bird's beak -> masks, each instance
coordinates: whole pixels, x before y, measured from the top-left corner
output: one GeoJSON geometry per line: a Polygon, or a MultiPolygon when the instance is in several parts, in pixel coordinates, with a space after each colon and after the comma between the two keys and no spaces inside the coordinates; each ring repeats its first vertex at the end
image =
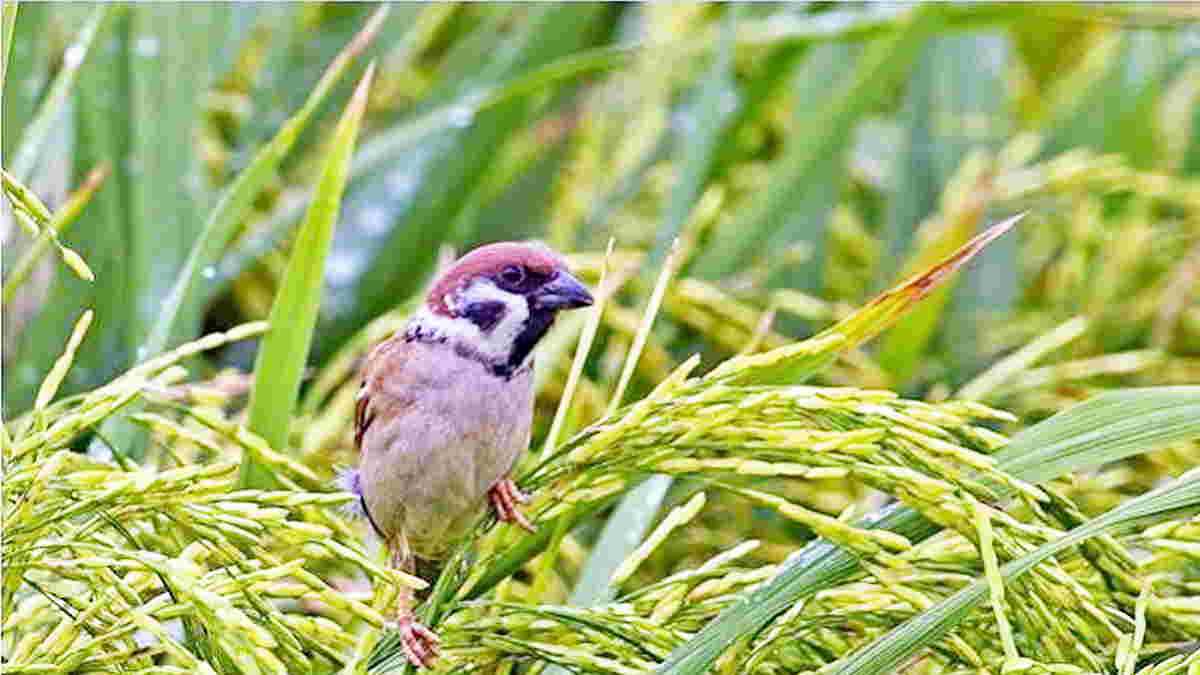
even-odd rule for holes
{"type": "Polygon", "coordinates": [[[564,271],[560,271],[547,283],[535,292],[533,300],[536,307],[541,309],[558,310],[585,307],[593,304],[593,297],[585,286],[572,275],[564,271]]]}

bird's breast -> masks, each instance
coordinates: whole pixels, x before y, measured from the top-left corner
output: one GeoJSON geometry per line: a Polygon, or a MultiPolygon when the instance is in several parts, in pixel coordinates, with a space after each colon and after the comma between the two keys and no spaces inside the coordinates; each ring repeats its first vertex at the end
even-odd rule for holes
{"type": "Polygon", "coordinates": [[[403,368],[378,382],[381,390],[372,396],[375,417],[363,438],[361,470],[363,491],[369,513],[387,537],[403,533],[418,556],[435,557],[476,518],[486,502],[487,489],[510,471],[529,441],[533,401],[531,372],[527,368],[508,378],[496,377],[477,361],[459,356],[443,345],[421,346],[427,358],[407,358],[403,368]]]}

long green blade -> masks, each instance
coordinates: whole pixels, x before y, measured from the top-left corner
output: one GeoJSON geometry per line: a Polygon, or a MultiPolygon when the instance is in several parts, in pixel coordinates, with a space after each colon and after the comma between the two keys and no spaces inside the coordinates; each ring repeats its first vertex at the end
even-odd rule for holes
{"type": "Polygon", "coordinates": [[[1020,221],[1025,214],[1018,214],[992,226],[935,264],[879,295],[854,313],[810,339],[760,354],[730,359],[712,371],[707,377],[740,384],[785,384],[802,382],[827,365],[839,354],[863,343],[884,331],[938,288],[957,271],[1020,221]]]}
{"type": "Polygon", "coordinates": [[[1130,455],[1134,448],[1148,449],[1188,439],[1200,432],[1200,386],[1174,386],[1123,390],[1103,393],[1020,433],[994,456],[1003,469],[1027,481],[1041,482],[1087,467],[1115,461],[1130,455]]]}
{"type": "MultiPolygon", "coordinates": [[[[308,355],[317,318],[326,258],[330,247],[353,151],[366,104],[373,72],[372,65],[363,76],[335,131],[313,202],[301,227],[269,318],[270,326],[259,350],[255,368],[255,382],[249,405],[249,429],[260,435],[274,448],[285,448],[291,418],[298,396],[302,374],[308,355]]],[[[270,484],[270,476],[251,459],[243,461],[240,482],[243,487],[258,487],[270,484]]]]}
{"type": "MultiPolygon", "coordinates": [[[[191,246],[173,281],[162,280],[156,293],[145,283],[136,286],[153,298],[164,297],[161,305],[154,303],[155,314],[146,329],[130,332],[128,336],[140,357],[147,358],[160,354],[174,343],[193,337],[205,298],[200,288],[213,271],[212,267],[249,212],[254,200],[274,177],[280,164],[289,154],[315,115],[364,49],[370,44],[386,14],[386,6],[376,12],[328,67],[301,107],[257,153],[251,162],[226,189],[211,211],[199,233],[175,244],[179,252],[191,246]]],[[[104,424],[100,434],[115,446],[135,450],[137,429],[120,418],[112,418],[104,424]]],[[[152,219],[156,194],[162,194],[162,189],[150,191],[141,187],[131,192],[144,222],[171,222],[152,219]]],[[[142,258],[153,258],[155,251],[138,246],[142,258]]],[[[137,268],[145,270],[156,267],[148,260],[137,268]]],[[[155,171],[169,177],[173,171],[155,171]]]]}

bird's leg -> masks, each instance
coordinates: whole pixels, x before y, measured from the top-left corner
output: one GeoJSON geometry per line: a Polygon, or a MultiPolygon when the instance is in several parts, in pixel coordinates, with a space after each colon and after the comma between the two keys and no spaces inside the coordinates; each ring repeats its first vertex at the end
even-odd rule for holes
{"type": "Polygon", "coordinates": [[[506,522],[513,522],[530,532],[536,532],[536,529],[520,509],[518,505],[528,503],[528,497],[519,490],[514,482],[510,478],[505,477],[495,483],[488,491],[488,498],[499,520],[506,522]]]}
{"type": "MultiPolygon", "coordinates": [[[[399,633],[403,652],[410,663],[419,668],[429,668],[438,654],[440,639],[434,632],[416,620],[413,611],[414,598],[412,588],[401,587],[396,602],[395,626],[399,633]]],[[[393,569],[398,569],[409,574],[415,574],[415,561],[405,537],[401,535],[398,540],[390,543],[390,563],[393,569]]]]}

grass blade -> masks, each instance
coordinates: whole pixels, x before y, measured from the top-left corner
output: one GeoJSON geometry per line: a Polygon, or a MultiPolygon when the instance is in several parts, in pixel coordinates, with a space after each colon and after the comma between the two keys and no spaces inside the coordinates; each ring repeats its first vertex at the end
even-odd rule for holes
{"type": "Polygon", "coordinates": [[[48,12],[46,7],[35,3],[4,2],[0,15],[0,19],[6,17],[13,22],[11,38],[5,38],[6,51],[4,57],[4,86],[0,95],[3,136],[0,140],[0,154],[5,160],[5,165],[19,144],[20,136],[12,131],[24,129],[32,118],[48,78],[51,46],[44,40],[38,39],[45,24],[48,12]],[[22,82],[27,86],[19,87],[9,83],[22,82]]]}
{"type": "MultiPolygon", "coordinates": [[[[1166,444],[1200,438],[1200,387],[1169,387],[1103,394],[1019,433],[996,457],[999,467],[1023,480],[1034,482],[1145,452],[1166,444]]],[[[677,674],[703,673],[734,642],[765,627],[774,618],[799,600],[847,579],[859,567],[856,556],[820,539],[793,555],[776,576],[727,609],[686,643],[675,650],[657,672],[677,674]]],[[[880,528],[901,534],[916,544],[939,529],[910,508],[892,507],[883,514],[863,521],[859,525],[880,528]]]]}
{"type": "Polygon", "coordinates": [[[712,371],[707,377],[726,380],[731,383],[748,384],[795,383],[803,381],[829,363],[841,352],[863,343],[881,332],[912,308],[995,239],[1005,233],[1024,217],[1019,213],[991,227],[936,264],[878,296],[858,311],[810,339],[760,354],[730,359],[712,371]]]}
{"type": "Polygon", "coordinates": [[[992,147],[1003,138],[1009,125],[1003,113],[1006,104],[1004,75],[1007,55],[1004,40],[993,35],[978,34],[935,38],[926,46],[910,81],[900,120],[905,132],[898,160],[894,194],[889,199],[884,235],[887,254],[881,264],[882,283],[892,278],[900,271],[892,261],[901,261],[911,247],[914,232],[921,221],[935,212],[939,195],[969,150],[981,146],[992,147]],[[982,140],[976,125],[986,123],[982,140]]]}
{"type": "Polygon", "coordinates": [[[570,604],[585,607],[609,601],[615,594],[615,590],[610,584],[615,570],[642,542],[673,482],[671,476],[653,475],[625,494],[608,519],[590,554],[570,597],[570,604]]]}
{"type": "Polygon", "coordinates": [[[1136,166],[1147,168],[1155,157],[1161,157],[1153,124],[1147,121],[1157,114],[1155,108],[1165,85],[1195,58],[1194,50],[1183,49],[1166,57],[1164,39],[1153,31],[1122,31],[1102,36],[1096,40],[1075,69],[1059,79],[1047,102],[1048,114],[1042,124],[1047,128],[1043,156],[1048,157],[1079,147],[1088,147],[1100,152],[1122,153],[1136,166]]]}
{"type": "MultiPolygon", "coordinates": [[[[887,280],[899,271],[893,263],[909,256],[909,271],[923,267],[925,262],[966,241],[976,230],[985,213],[991,193],[990,168],[980,150],[994,151],[1011,130],[1006,93],[1007,47],[1003,37],[993,34],[973,34],[958,36],[939,36],[928,44],[912,78],[902,117],[906,133],[898,165],[895,188],[888,201],[884,256],[879,270],[887,280]]],[[[1015,285],[1015,264],[990,267],[976,266],[961,281],[940,290],[881,340],[879,363],[893,375],[897,384],[905,384],[926,359],[939,329],[964,341],[972,341],[977,312],[982,313],[988,305],[1001,305],[1014,294],[1001,291],[1015,285]],[[1007,278],[993,279],[968,308],[952,301],[951,294],[969,292],[968,277],[987,272],[1007,273],[1007,278]]],[[[963,350],[948,348],[940,351],[951,356],[963,350]]],[[[954,345],[956,340],[946,339],[947,346],[954,345]]]]}
{"type": "Polygon", "coordinates": [[[169,294],[177,272],[201,230],[201,214],[207,203],[207,184],[195,144],[181,141],[195,137],[202,123],[202,112],[195,102],[199,92],[205,91],[213,79],[208,62],[208,47],[222,35],[217,26],[220,7],[212,5],[145,4],[131,10],[126,64],[130,114],[130,175],[122,187],[128,199],[124,213],[130,233],[130,245],[124,257],[130,289],[136,289],[137,297],[126,310],[128,350],[132,355],[155,356],[139,349],[161,314],[161,303],[169,294]]]}
{"type": "Polygon", "coordinates": [[[541,455],[543,461],[548,458],[556,447],[566,423],[568,413],[576,390],[602,318],[605,306],[610,296],[618,290],[620,284],[609,280],[609,270],[615,239],[610,239],[600,273],[594,305],[589,311],[586,323],[581,331],[576,350],[565,386],[549,430],[546,437],[541,455]]]}
{"type": "Polygon", "coordinates": [[[732,66],[734,40],[738,8],[735,4],[727,9],[722,35],[713,65],[699,88],[699,98],[691,114],[695,122],[688,126],[687,139],[675,146],[682,149],[677,178],[660,225],[656,233],[656,242],[645,263],[645,269],[653,270],[667,257],[669,249],[677,239],[702,192],[714,166],[726,128],[732,117],[726,102],[735,95],[732,66]]]}
{"type": "MultiPolygon", "coordinates": [[[[933,219],[925,222],[917,239],[919,243],[905,273],[927,267],[931,261],[939,259],[971,238],[983,218],[988,196],[986,185],[988,169],[982,156],[977,155],[965,162],[959,175],[947,190],[942,211],[933,219]],[[962,189],[955,189],[953,183],[967,183],[962,189]]],[[[928,350],[954,289],[954,282],[935,290],[912,312],[897,322],[896,329],[881,339],[878,354],[879,364],[891,374],[898,385],[908,382],[927,359],[928,350]]]]}
{"type": "Polygon", "coordinates": [[[1084,334],[1088,326],[1088,321],[1085,317],[1077,316],[1057,326],[996,363],[986,371],[971,380],[958,391],[956,398],[967,400],[982,400],[1016,374],[1027,369],[1049,353],[1064,346],[1084,334]]]}
{"type": "MultiPolygon", "coordinates": [[[[613,590],[609,585],[614,569],[641,543],[672,483],[670,476],[654,475],[627,493],[607,521],[582,572],[572,596],[572,602],[585,607],[611,598],[613,590]]],[[[666,260],[648,303],[605,416],[611,417],[621,403],[625,391],[631,379],[668,286],[681,261],[682,249],[677,239],[666,260]]]]}
{"type": "Polygon", "coordinates": [[[1131,448],[1151,448],[1188,439],[1200,432],[1200,385],[1130,389],[1103,393],[1022,432],[995,455],[1001,467],[1027,481],[1040,482],[1089,466],[1110,462],[1129,456],[1131,448]]]}
{"type": "MultiPolygon", "coordinates": [[[[287,436],[316,322],[326,258],[330,247],[356,139],[366,105],[374,68],[370,66],[366,71],[335,130],[313,203],[301,228],[270,315],[270,328],[259,350],[255,368],[255,383],[249,405],[249,429],[263,437],[273,448],[280,449],[287,447],[287,436]]],[[[242,464],[240,483],[243,487],[257,487],[269,484],[269,475],[247,457],[242,464]]]]}
{"type": "MultiPolygon", "coordinates": [[[[896,628],[847,659],[831,672],[840,675],[874,675],[893,672],[898,665],[922,648],[930,645],[961,622],[971,610],[988,595],[989,585],[987,579],[977,581],[896,628]]],[[[1200,472],[1192,471],[1166,486],[1126,502],[1084,525],[1074,529],[1059,539],[1041,546],[1022,558],[1009,562],[999,570],[1004,581],[1011,581],[1052,556],[1096,536],[1107,534],[1139,524],[1147,524],[1200,506],[1200,472]]]]}

